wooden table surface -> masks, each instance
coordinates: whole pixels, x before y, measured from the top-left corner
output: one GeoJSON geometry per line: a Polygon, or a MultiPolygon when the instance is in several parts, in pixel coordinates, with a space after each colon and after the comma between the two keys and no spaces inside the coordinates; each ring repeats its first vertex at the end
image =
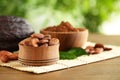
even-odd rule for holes
{"type": "MultiPolygon", "coordinates": [[[[19,71],[9,68],[5,67],[1,67],[0,65],[0,80],[120,80],[120,57],[118,57],[116,58],[107,60],[99,62],[89,64],[81,66],[71,68],[63,70],[52,72],[41,74],[37,74],[26,72],[19,71]]],[[[91,34],[90,36],[89,34],[89,38],[88,40],[93,42],[107,44],[115,45],[120,46],[120,35],[116,36],[110,36],[95,34],[91,34]]]]}

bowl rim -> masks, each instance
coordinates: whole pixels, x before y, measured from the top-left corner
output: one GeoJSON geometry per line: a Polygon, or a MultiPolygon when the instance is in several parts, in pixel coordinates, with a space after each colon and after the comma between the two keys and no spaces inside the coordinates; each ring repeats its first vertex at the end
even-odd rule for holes
{"type": "Polygon", "coordinates": [[[79,28],[82,30],[75,32],[71,32],[73,31],[67,32],[58,32],[46,31],[43,29],[40,30],[40,34],[41,33],[43,32],[44,34],[44,32],[49,34],[50,33],[64,34],[72,34],[79,33],[88,32],[88,29],[84,28],[79,28]]]}

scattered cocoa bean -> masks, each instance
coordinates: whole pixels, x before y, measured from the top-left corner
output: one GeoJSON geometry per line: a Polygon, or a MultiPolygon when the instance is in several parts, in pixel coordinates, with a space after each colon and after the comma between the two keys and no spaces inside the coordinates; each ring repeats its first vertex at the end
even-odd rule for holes
{"type": "Polygon", "coordinates": [[[90,53],[89,52],[95,49],[93,48],[95,47],[90,46],[88,46],[85,48],[86,52],[90,53]]]}
{"type": "Polygon", "coordinates": [[[46,42],[45,44],[43,44],[39,47],[48,47],[48,44],[46,42]]]}
{"type": "Polygon", "coordinates": [[[104,51],[108,51],[112,50],[112,48],[104,47],[104,45],[103,44],[99,44],[97,43],[93,46],[87,46],[85,49],[88,54],[98,54],[104,51]]]}
{"type": "Polygon", "coordinates": [[[90,54],[96,54],[95,50],[91,50],[87,53],[90,54]]]}
{"type": "Polygon", "coordinates": [[[30,41],[26,41],[22,44],[28,46],[32,46],[32,43],[30,41]]]}
{"type": "Polygon", "coordinates": [[[59,40],[56,38],[52,38],[49,43],[49,45],[55,45],[59,43],[59,40]]]}
{"type": "Polygon", "coordinates": [[[0,59],[1,61],[5,63],[9,61],[9,59],[7,55],[3,55],[5,56],[1,56],[0,59]]]}
{"type": "Polygon", "coordinates": [[[14,53],[10,55],[8,55],[8,59],[13,60],[17,60],[18,58],[18,54],[14,53]]]}
{"type": "Polygon", "coordinates": [[[103,52],[103,48],[95,48],[96,55],[97,54],[98,54],[102,52],[103,52]]]}
{"type": "Polygon", "coordinates": [[[51,40],[49,39],[51,39],[51,35],[47,34],[46,34],[43,39],[51,40]]]}
{"type": "Polygon", "coordinates": [[[11,52],[5,50],[1,50],[3,51],[0,51],[0,57],[5,55],[12,54],[11,52]]]}
{"type": "Polygon", "coordinates": [[[11,60],[17,60],[18,58],[18,54],[9,52],[10,51],[3,50],[1,51],[0,52],[0,60],[5,63],[11,60]]]}
{"type": "Polygon", "coordinates": [[[37,38],[41,39],[45,37],[44,36],[43,34],[32,34],[31,37],[33,38],[37,38]]]}
{"type": "Polygon", "coordinates": [[[104,47],[104,51],[108,51],[112,50],[112,48],[104,47]]]}
{"type": "Polygon", "coordinates": [[[86,49],[94,50],[93,49],[95,48],[92,46],[87,46],[86,49]]]}
{"type": "Polygon", "coordinates": [[[43,39],[39,41],[39,44],[48,43],[49,42],[48,39],[43,39]]]}
{"type": "Polygon", "coordinates": [[[94,47],[95,48],[104,48],[104,45],[99,43],[96,43],[94,47]]]}
{"type": "Polygon", "coordinates": [[[34,47],[38,47],[39,39],[37,38],[32,38],[31,41],[32,46],[34,47]]]}

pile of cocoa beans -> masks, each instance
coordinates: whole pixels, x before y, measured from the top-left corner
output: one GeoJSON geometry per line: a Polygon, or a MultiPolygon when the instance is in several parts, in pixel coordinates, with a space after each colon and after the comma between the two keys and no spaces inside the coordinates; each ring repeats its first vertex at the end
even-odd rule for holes
{"type": "Polygon", "coordinates": [[[37,47],[44,46],[45,47],[54,45],[59,44],[59,40],[56,38],[51,38],[51,35],[47,34],[46,35],[42,34],[32,34],[29,40],[27,40],[23,43],[19,43],[22,45],[30,46],[37,47]]]}
{"type": "Polygon", "coordinates": [[[111,48],[105,47],[103,44],[97,43],[93,46],[91,46],[91,45],[86,47],[85,49],[88,54],[98,54],[104,51],[109,51],[113,49],[111,48]]]}

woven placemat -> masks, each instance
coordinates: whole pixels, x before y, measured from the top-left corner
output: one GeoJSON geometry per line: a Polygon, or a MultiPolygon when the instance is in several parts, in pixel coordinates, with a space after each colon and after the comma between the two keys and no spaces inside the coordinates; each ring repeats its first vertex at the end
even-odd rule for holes
{"type": "MultiPolygon", "coordinates": [[[[32,66],[22,65],[21,62],[20,64],[18,60],[14,61],[11,61],[7,63],[2,63],[0,60],[0,66],[10,67],[11,68],[22,71],[32,72],[37,74],[41,73],[45,73],[49,72],[54,71],[65,69],[77,66],[80,66],[81,65],[90,63],[104,60],[120,56],[120,47],[118,46],[108,45],[104,45],[113,49],[110,51],[103,52],[99,54],[91,55],[87,56],[89,55],[84,55],[77,58],[73,60],[60,60],[55,64],[47,66],[41,66],[35,67],[37,66],[32,66]]],[[[94,43],[89,42],[88,41],[86,45],[94,45],[94,43]]]]}

